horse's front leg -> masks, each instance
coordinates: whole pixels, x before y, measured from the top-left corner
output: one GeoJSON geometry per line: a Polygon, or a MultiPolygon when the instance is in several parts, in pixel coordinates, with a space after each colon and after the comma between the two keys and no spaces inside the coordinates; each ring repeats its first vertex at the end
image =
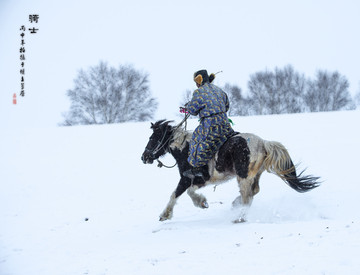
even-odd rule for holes
{"type": "Polygon", "coordinates": [[[181,178],[176,189],[172,194],[168,203],[164,210],[160,215],[160,221],[164,221],[172,218],[173,214],[173,210],[175,205],[178,198],[179,197],[184,193],[186,189],[188,189],[191,184],[191,180],[185,177],[181,177],[181,178]]]}

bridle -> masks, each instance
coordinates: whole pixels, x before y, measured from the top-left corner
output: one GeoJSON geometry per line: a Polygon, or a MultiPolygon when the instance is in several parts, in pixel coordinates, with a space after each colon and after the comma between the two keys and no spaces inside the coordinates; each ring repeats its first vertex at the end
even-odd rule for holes
{"type": "MultiPolygon", "coordinates": [[[[166,128],[162,137],[157,143],[157,146],[152,150],[147,149],[149,148],[145,148],[145,150],[153,159],[158,161],[158,167],[161,168],[161,167],[172,168],[176,166],[177,165],[177,161],[173,166],[168,166],[164,165],[160,160],[159,162],[158,158],[155,158],[155,155],[162,149],[163,149],[166,144],[172,139],[174,134],[188,118],[190,115],[191,114],[187,113],[184,118],[177,126],[173,128],[173,133],[165,140],[167,132],[168,132],[168,128],[166,128]]],[[[166,149],[169,153],[169,148],[167,148],[166,149]]]]}
{"type": "Polygon", "coordinates": [[[165,138],[168,131],[167,128],[166,128],[163,135],[161,139],[162,140],[157,142],[157,146],[151,151],[149,150],[151,155],[154,156],[159,152],[172,137],[172,135],[164,142],[163,142],[165,138]]]}

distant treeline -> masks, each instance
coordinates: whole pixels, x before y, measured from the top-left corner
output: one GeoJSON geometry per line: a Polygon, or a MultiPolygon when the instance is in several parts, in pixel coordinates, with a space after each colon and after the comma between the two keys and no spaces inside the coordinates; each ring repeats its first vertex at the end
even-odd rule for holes
{"type": "MultiPolygon", "coordinates": [[[[313,78],[308,78],[296,71],[290,64],[282,68],[276,68],[272,71],[265,70],[250,75],[246,95],[240,87],[228,83],[222,88],[228,95],[230,103],[229,116],[243,116],[326,111],[349,110],[356,109],[356,106],[360,106],[360,89],[353,99],[349,92],[349,83],[346,77],[337,72],[329,72],[325,70],[319,70],[313,78]]],[[[70,110],[63,114],[64,120],[60,125],[77,125],[118,123],[130,121],[144,121],[152,119],[157,109],[158,105],[156,98],[153,98],[149,88],[148,74],[138,70],[131,66],[125,66],[121,65],[117,68],[110,67],[104,62],[100,62],[99,65],[80,71],[74,81],[74,87],[66,92],[71,102],[70,110]]],[[[182,105],[190,100],[193,91],[187,90],[184,94],[182,105]]]]}
{"type": "MultiPolygon", "coordinates": [[[[239,86],[227,83],[224,87],[221,87],[228,95],[230,103],[229,116],[239,116],[262,115],[291,113],[314,112],[346,110],[354,110],[360,103],[360,91],[353,99],[349,92],[349,83],[346,77],[337,72],[329,72],[325,70],[319,70],[316,74],[314,78],[308,78],[304,75],[294,70],[293,66],[289,65],[282,68],[276,68],[272,71],[267,70],[258,72],[251,74],[246,95],[239,86]]],[[[190,100],[192,91],[188,90],[184,92],[183,102],[190,100]]]]}

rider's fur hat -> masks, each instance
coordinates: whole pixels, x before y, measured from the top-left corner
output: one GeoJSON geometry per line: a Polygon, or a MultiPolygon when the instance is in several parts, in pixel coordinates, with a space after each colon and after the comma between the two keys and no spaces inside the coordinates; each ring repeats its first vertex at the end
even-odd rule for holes
{"type": "Polygon", "coordinates": [[[207,70],[200,70],[194,73],[194,80],[197,84],[202,85],[208,82],[211,83],[215,78],[215,74],[210,74],[210,76],[208,75],[207,70]]]}

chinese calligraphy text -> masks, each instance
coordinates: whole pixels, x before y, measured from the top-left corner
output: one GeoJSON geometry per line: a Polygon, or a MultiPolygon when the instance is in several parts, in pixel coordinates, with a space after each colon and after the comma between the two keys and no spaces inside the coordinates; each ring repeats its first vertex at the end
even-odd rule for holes
{"type": "MultiPolygon", "coordinates": [[[[26,58],[25,54],[26,52],[25,43],[26,29],[25,25],[21,25],[20,30],[20,46],[19,51],[20,57],[19,55],[20,63],[20,71],[19,69],[20,75],[20,81],[21,79],[20,86],[20,96],[24,97],[25,95],[25,62],[26,58]]],[[[33,14],[29,15],[29,22],[32,24],[37,24],[39,21],[39,15],[37,14],[33,14]]],[[[31,35],[32,34],[36,34],[39,30],[39,29],[32,26],[30,27],[32,28],[27,28],[31,35]]],[[[16,101],[13,101],[14,104],[16,104],[16,101]]]]}

